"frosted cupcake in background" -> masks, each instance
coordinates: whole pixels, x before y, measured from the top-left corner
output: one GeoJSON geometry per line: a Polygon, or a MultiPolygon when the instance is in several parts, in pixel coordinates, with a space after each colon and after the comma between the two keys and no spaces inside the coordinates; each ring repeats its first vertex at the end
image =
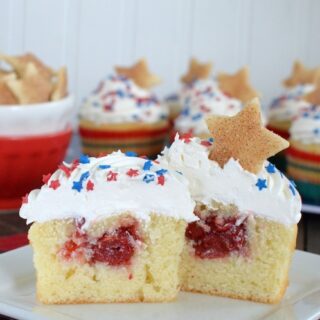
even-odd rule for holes
{"type": "Polygon", "coordinates": [[[189,134],[193,136],[197,136],[203,138],[208,138],[209,132],[205,120],[208,115],[217,115],[232,116],[236,114],[241,110],[244,103],[258,95],[257,91],[250,86],[249,77],[249,71],[246,67],[241,69],[236,73],[232,75],[223,73],[219,74],[216,81],[212,79],[198,80],[192,83],[183,93],[183,109],[179,116],[175,122],[175,130],[172,134],[172,138],[177,131],[180,134],[189,134]]]}
{"type": "Polygon", "coordinates": [[[320,84],[316,89],[306,97],[309,103],[313,104],[310,108],[300,113],[300,115],[295,118],[290,129],[290,147],[287,154],[288,168],[288,173],[294,180],[304,200],[309,203],[320,204],[320,84]]]}
{"type": "Polygon", "coordinates": [[[185,96],[188,92],[193,90],[194,84],[198,80],[202,80],[209,79],[212,69],[212,65],[210,62],[206,63],[201,63],[196,58],[191,58],[189,62],[189,67],[187,73],[180,78],[182,86],[179,92],[173,93],[169,95],[164,99],[164,103],[168,106],[169,110],[169,118],[172,125],[175,120],[179,115],[182,109],[185,96]]]}
{"type": "Polygon", "coordinates": [[[145,155],[149,157],[154,157],[162,150],[167,139],[168,133],[168,112],[166,107],[160,103],[154,95],[147,90],[159,82],[159,78],[149,72],[146,61],[141,60],[130,68],[115,67],[118,75],[109,77],[100,82],[99,86],[89,97],[85,99],[80,111],[80,133],[82,140],[82,148],[84,153],[92,156],[96,156],[102,153],[106,154],[116,150],[128,151],[132,151],[140,155],[145,155]]]}
{"type": "MultiPolygon", "coordinates": [[[[317,79],[320,78],[320,68],[309,69],[304,67],[304,65],[298,61],[296,61],[293,66],[292,73],[283,83],[286,89],[283,94],[273,100],[270,106],[268,114],[268,128],[286,139],[289,139],[289,132],[293,119],[302,111],[311,106],[310,103],[303,98],[314,89],[317,79]]],[[[282,152],[270,161],[275,163],[280,170],[285,171],[286,169],[286,163],[285,154],[282,152]]]]}

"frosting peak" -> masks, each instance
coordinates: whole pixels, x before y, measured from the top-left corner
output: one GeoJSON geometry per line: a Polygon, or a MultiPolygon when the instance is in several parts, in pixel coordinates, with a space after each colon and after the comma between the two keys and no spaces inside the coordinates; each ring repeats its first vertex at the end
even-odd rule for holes
{"type": "Polygon", "coordinates": [[[185,177],[189,180],[189,186],[192,198],[196,201],[212,206],[214,201],[228,205],[233,204],[242,212],[249,212],[287,225],[297,223],[301,216],[301,200],[299,195],[293,184],[278,170],[270,163],[266,161],[262,170],[256,175],[245,170],[241,166],[238,161],[231,159],[221,168],[217,162],[213,161],[208,158],[209,152],[212,142],[198,138],[184,139],[177,137],[170,148],[166,148],[158,159],[161,165],[168,168],[182,172],[185,177]]]}
{"type": "Polygon", "coordinates": [[[137,157],[132,153],[123,154],[119,151],[100,158],[91,158],[83,156],[77,161],[70,164],[62,164],[58,170],[51,176],[44,176],[44,184],[40,189],[34,190],[26,197],[20,211],[20,217],[27,219],[27,223],[69,218],[86,218],[86,224],[101,218],[126,212],[130,212],[147,221],[151,212],[189,221],[197,220],[193,213],[194,203],[189,194],[187,181],[180,174],[162,168],[156,162],[137,157]]]}
{"type": "Polygon", "coordinates": [[[85,99],[80,111],[80,117],[93,122],[102,124],[107,123],[134,122],[146,122],[151,123],[166,119],[168,115],[168,111],[165,106],[160,104],[154,95],[138,86],[131,80],[122,76],[111,76],[100,82],[98,87],[89,97],[85,99]]]}

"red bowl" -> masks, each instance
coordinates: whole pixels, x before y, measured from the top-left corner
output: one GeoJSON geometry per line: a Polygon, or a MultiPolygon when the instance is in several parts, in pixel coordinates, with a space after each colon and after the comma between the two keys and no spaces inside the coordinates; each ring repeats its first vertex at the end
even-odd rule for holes
{"type": "Polygon", "coordinates": [[[22,196],[34,189],[42,186],[42,175],[55,171],[64,158],[67,149],[71,139],[72,131],[70,127],[68,129],[54,134],[34,136],[30,137],[0,137],[0,210],[16,209],[20,207],[22,196]]]}

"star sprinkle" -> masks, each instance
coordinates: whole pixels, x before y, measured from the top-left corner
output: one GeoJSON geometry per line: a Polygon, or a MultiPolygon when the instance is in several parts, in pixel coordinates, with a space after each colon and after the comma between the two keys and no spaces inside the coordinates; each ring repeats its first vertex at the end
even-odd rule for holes
{"type": "Polygon", "coordinates": [[[180,77],[182,82],[187,84],[191,83],[196,80],[209,78],[212,68],[212,64],[210,63],[200,63],[197,59],[193,58],[192,58],[189,63],[189,68],[187,72],[184,76],[180,77]]]}
{"type": "Polygon", "coordinates": [[[258,99],[254,99],[246,105],[245,108],[236,115],[231,117],[223,116],[211,116],[207,118],[207,125],[215,141],[214,146],[211,150],[209,158],[217,162],[222,167],[232,158],[238,160],[242,167],[246,170],[256,174],[262,169],[263,164],[266,159],[289,146],[289,143],[284,139],[263,127],[261,120],[260,104],[258,99]]]}
{"type": "Polygon", "coordinates": [[[145,162],[143,168],[144,171],[149,171],[151,169],[152,165],[153,165],[151,160],[149,160],[145,162]]]}
{"type": "Polygon", "coordinates": [[[28,199],[29,193],[26,194],[26,195],[22,197],[22,204],[27,204],[28,203],[28,199]]]}
{"type": "Polygon", "coordinates": [[[87,164],[90,163],[90,159],[89,156],[85,155],[80,155],[79,162],[79,163],[83,164],[87,164]]]}
{"type": "Polygon", "coordinates": [[[129,157],[137,157],[137,153],[132,151],[128,151],[124,153],[126,154],[125,155],[129,157]]]}
{"type": "Polygon", "coordinates": [[[180,140],[183,140],[186,144],[187,142],[187,144],[191,142],[192,134],[188,133],[187,133],[185,134],[184,134],[180,136],[180,140]]]}
{"type": "Polygon", "coordinates": [[[227,95],[233,98],[238,99],[244,103],[249,101],[254,98],[259,96],[259,94],[251,85],[249,79],[249,71],[248,67],[244,67],[234,74],[232,75],[224,73],[220,73],[217,78],[218,80],[220,89],[227,95]]]}
{"type": "Polygon", "coordinates": [[[94,183],[90,180],[89,179],[86,186],[86,190],[89,191],[93,191],[94,189],[94,183]]]}
{"type": "Polygon", "coordinates": [[[320,105],[320,77],[319,75],[319,79],[316,86],[314,90],[303,97],[303,99],[310,103],[314,105],[320,105]]]}
{"type": "Polygon", "coordinates": [[[259,191],[260,191],[267,188],[267,183],[266,179],[262,179],[258,178],[258,180],[256,184],[254,185],[258,187],[259,191]]]}
{"type": "Polygon", "coordinates": [[[149,183],[155,180],[155,176],[152,174],[146,174],[143,179],[144,182],[149,183]]]}
{"type": "Polygon", "coordinates": [[[148,89],[160,83],[161,82],[159,77],[151,73],[148,67],[147,63],[145,59],[141,59],[135,64],[131,67],[122,67],[116,66],[115,69],[118,75],[121,75],[133,80],[136,84],[142,88],[148,89]]]}
{"type": "Polygon", "coordinates": [[[158,179],[157,180],[159,185],[163,186],[165,182],[165,177],[162,175],[158,176],[158,179]]]}
{"type": "Polygon", "coordinates": [[[284,86],[289,87],[294,87],[298,85],[305,84],[315,84],[320,78],[320,67],[315,68],[311,69],[307,68],[299,61],[295,61],[294,65],[293,66],[291,75],[286,79],[283,82],[284,86]]]}
{"type": "Polygon", "coordinates": [[[132,169],[130,169],[125,173],[130,177],[135,177],[139,175],[139,170],[134,169],[130,168],[132,169]]]}
{"type": "Polygon", "coordinates": [[[60,183],[58,179],[54,180],[51,180],[49,187],[50,188],[52,188],[54,190],[58,189],[60,187],[60,183]]]}
{"type": "Polygon", "coordinates": [[[159,169],[161,170],[157,170],[156,173],[158,176],[162,176],[168,172],[168,170],[164,169],[159,169]]]}
{"type": "Polygon", "coordinates": [[[99,165],[99,167],[98,165],[99,169],[104,169],[102,170],[107,169],[111,168],[111,166],[109,165],[99,165]]]}
{"type": "Polygon", "coordinates": [[[276,168],[275,165],[271,164],[273,163],[268,163],[268,165],[264,168],[268,171],[267,172],[272,174],[276,172],[276,168]]]}
{"type": "Polygon", "coordinates": [[[74,181],[73,184],[72,189],[76,190],[80,193],[83,188],[83,183],[87,178],[88,180],[89,175],[90,175],[89,171],[87,171],[83,173],[80,177],[79,181],[74,181]]]}
{"type": "Polygon", "coordinates": [[[42,176],[42,182],[45,184],[47,184],[51,177],[51,176],[50,172],[49,174],[45,175],[42,176]]]}
{"type": "Polygon", "coordinates": [[[111,171],[109,171],[107,175],[107,181],[111,182],[112,181],[117,181],[117,179],[118,173],[111,171]]]}

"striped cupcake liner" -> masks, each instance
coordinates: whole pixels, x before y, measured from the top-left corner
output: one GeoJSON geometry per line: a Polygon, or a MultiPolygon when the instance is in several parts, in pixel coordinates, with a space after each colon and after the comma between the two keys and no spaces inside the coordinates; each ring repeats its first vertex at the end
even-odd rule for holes
{"type": "Polygon", "coordinates": [[[320,155],[315,154],[311,153],[292,147],[290,147],[287,152],[288,170],[288,175],[293,178],[302,197],[305,202],[320,204],[320,155]]]}
{"type": "Polygon", "coordinates": [[[153,129],[139,128],[135,129],[129,128],[113,130],[97,130],[90,128],[80,127],[79,132],[81,137],[83,153],[93,156],[97,156],[103,154],[108,154],[114,151],[120,150],[124,152],[129,151],[135,152],[139,155],[145,155],[151,158],[156,157],[163,149],[168,138],[168,125],[162,127],[153,129]]]}

